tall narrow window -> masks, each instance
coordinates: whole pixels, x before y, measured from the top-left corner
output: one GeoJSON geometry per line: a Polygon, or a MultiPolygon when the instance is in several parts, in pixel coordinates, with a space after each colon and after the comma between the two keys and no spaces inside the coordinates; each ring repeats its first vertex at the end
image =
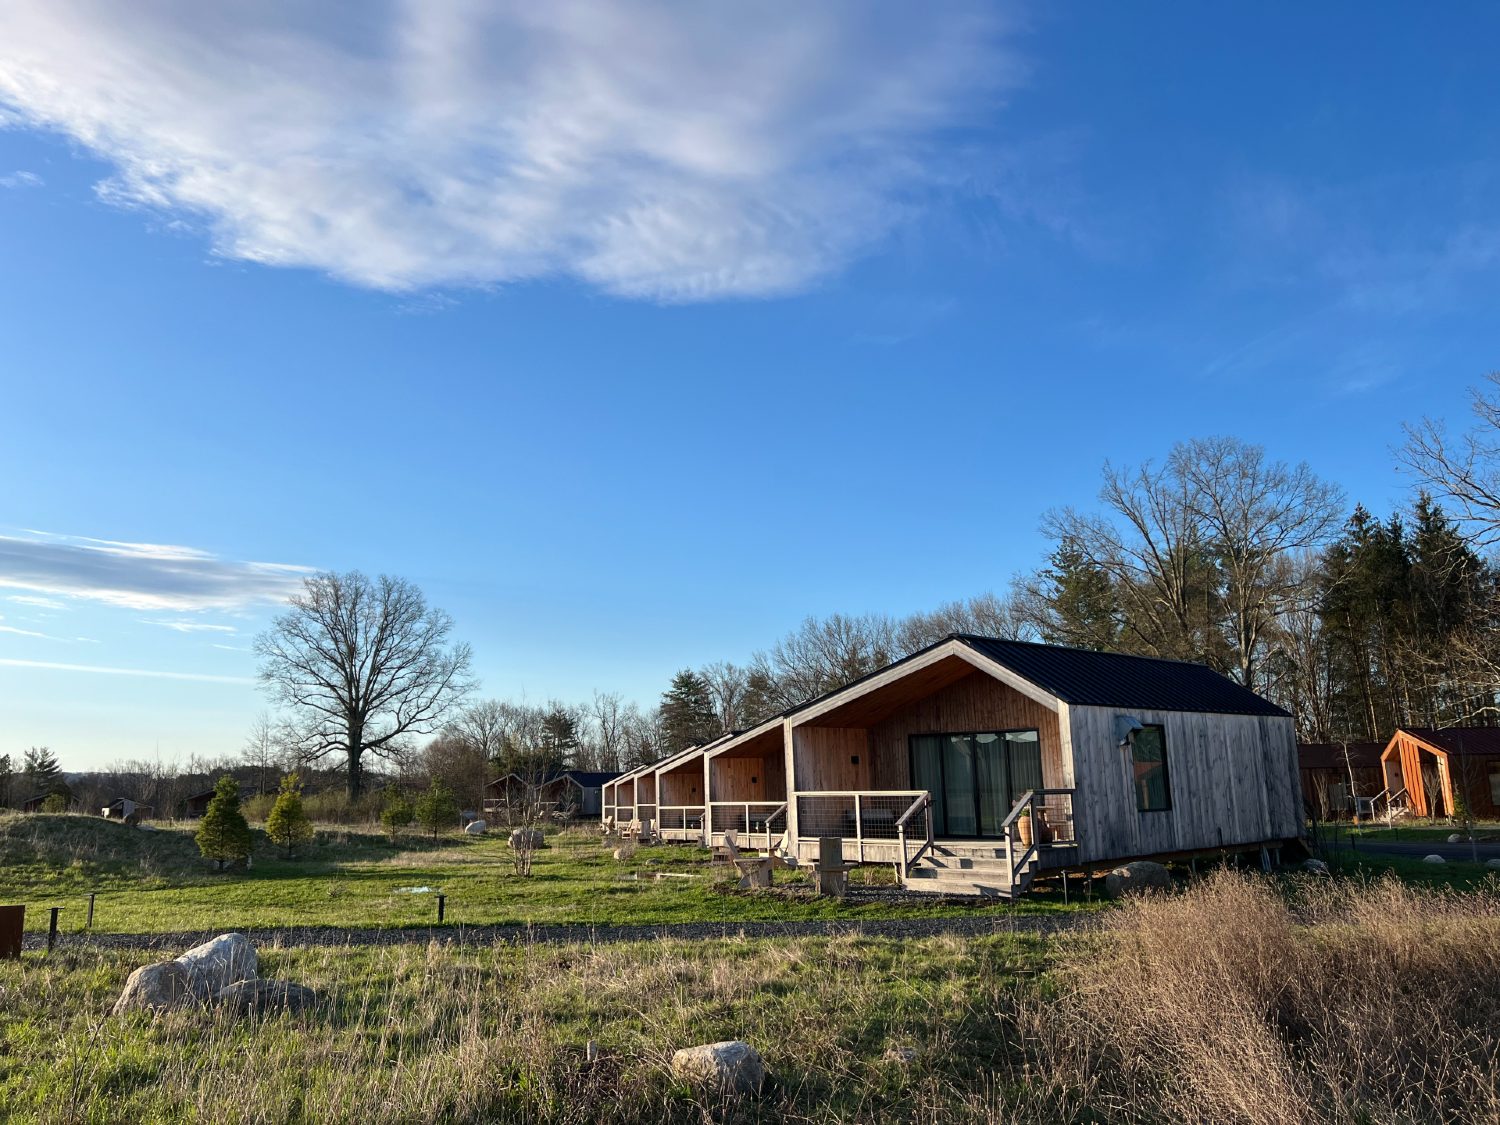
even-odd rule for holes
{"type": "Polygon", "coordinates": [[[1164,727],[1151,724],[1136,731],[1131,740],[1135,792],[1138,811],[1156,811],[1169,810],[1171,806],[1164,727]]]}

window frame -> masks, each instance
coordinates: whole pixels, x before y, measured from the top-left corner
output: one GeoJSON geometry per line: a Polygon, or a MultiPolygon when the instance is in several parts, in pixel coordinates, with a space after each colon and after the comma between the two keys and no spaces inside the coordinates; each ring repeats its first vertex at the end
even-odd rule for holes
{"type": "Polygon", "coordinates": [[[1145,792],[1134,772],[1134,767],[1140,763],[1136,756],[1136,738],[1140,731],[1132,733],[1130,739],[1132,774],[1132,788],[1135,793],[1137,813],[1173,812],[1173,804],[1168,745],[1165,724],[1161,723],[1147,723],[1141,725],[1141,731],[1150,730],[1159,732],[1161,752],[1160,764],[1165,804],[1158,806],[1143,806],[1141,802],[1145,792]]]}

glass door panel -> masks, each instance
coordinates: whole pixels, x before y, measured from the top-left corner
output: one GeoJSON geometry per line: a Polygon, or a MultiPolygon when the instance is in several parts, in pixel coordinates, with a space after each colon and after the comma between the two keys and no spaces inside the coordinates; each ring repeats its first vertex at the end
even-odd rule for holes
{"type": "Polygon", "coordinates": [[[976,762],[979,827],[976,834],[987,836],[1000,835],[1002,824],[1014,802],[1008,799],[1006,740],[1001,734],[977,734],[973,740],[976,762]]]}
{"type": "Polygon", "coordinates": [[[973,739],[964,735],[945,736],[943,748],[943,762],[946,823],[949,834],[957,836],[972,836],[978,833],[977,781],[974,759],[973,739]]]}
{"type": "Polygon", "coordinates": [[[1009,783],[1008,788],[1010,807],[1027,791],[1044,787],[1042,764],[1038,731],[1017,731],[1006,734],[1009,783]]]}

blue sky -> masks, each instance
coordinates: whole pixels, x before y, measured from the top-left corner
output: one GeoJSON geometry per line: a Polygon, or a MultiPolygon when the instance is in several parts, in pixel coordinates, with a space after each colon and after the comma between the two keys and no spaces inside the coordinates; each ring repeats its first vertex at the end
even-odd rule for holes
{"type": "Polygon", "coordinates": [[[676,667],[748,656],[813,612],[907,612],[1006,585],[1043,556],[1037,517],[1052,505],[1091,503],[1102,462],[1158,457],[1181,438],[1230,432],[1312,467],[1379,512],[1408,496],[1391,456],[1402,422],[1426,414],[1461,422],[1467,388],[1496,366],[1494,308],[1500,269],[1500,77],[1491,61],[1500,15],[1492,6],[1318,5],[906,5],[436,4],[218,6],[19,0],[0,12],[0,634],[0,752],[48,743],[75,769],[124,757],[234,751],[259,707],[249,643],[300,568],[361,569],[409,576],[454,616],[490,695],[583,698],[598,686],[651,701],[676,667]]]}

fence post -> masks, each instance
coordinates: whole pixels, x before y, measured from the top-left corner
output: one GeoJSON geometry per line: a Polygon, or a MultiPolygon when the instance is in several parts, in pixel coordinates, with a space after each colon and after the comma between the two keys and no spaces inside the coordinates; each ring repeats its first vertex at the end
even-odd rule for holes
{"type": "Polygon", "coordinates": [[[61,907],[52,907],[50,910],[50,916],[47,946],[47,950],[50,955],[55,946],[58,932],[58,920],[61,907]]]}
{"type": "Polygon", "coordinates": [[[91,931],[93,923],[95,908],[95,893],[91,892],[88,897],[87,915],[85,928],[91,931]]]}
{"type": "Polygon", "coordinates": [[[857,791],[854,795],[854,807],[857,850],[857,858],[859,863],[864,863],[863,851],[861,796],[857,791]]]}
{"type": "Polygon", "coordinates": [[[445,908],[446,894],[439,893],[437,896],[438,912],[437,920],[439,924],[443,924],[445,913],[445,908]]]}

